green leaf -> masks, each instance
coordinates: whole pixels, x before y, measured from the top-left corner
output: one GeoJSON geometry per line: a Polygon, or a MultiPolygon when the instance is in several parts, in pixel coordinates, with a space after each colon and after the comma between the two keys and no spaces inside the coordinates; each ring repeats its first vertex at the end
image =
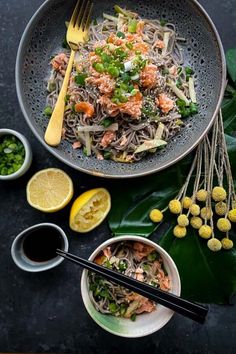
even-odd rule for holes
{"type": "Polygon", "coordinates": [[[233,49],[229,49],[226,53],[226,60],[228,72],[233,82],[236,84],[236,48],[231,48],[233,49]]]}
{"type": "Polygon", "coordinates": [[[226,134],[232,134],[235,130],[236,132],[236,96],[234,96],[230,99],[225,100],[222,107],[222,112],[224,120],[224,129],[226,134]]]}
{"type": "Polygon", "coordinates": [[[177,193],[183,182],[184,175],[183,171],[186,167],[186,163],[190,158],[184,160],[181,170],[176,166],[160,173],[140,179],[134,181],[131,186],[122,185],[112,192],[112,200],[114,204],[119,206],[119,208],[112,208],[109,214],[109,225],[114,235],[115,236],[128,234],[139,235],[147,237],[160,225],[152,222],[149,217],[149,212],[154,208],[160,209],[165,207],[168,203],[177,193]],[[175,182],[173,185],[173,179],[175,182]]]}
{"type": "Polygon", "coordinates": [[[194,229],[190,229],[186,237],[182,239],[177,239],[173,234],[172,226],[170,226],[166,233],[163,236],[159,244],[168,252],[175,262],[180,273],[182,289],[181,296],[189,300],[210,303],[216,303],[220,304],[230,302],[231,296],[232,298],[236,291],[236,251],[235,247],[229,251],[222,250],[221,252],[215,253],[209,250],[207,246],[206,240],[201,239],[194,229]]]}

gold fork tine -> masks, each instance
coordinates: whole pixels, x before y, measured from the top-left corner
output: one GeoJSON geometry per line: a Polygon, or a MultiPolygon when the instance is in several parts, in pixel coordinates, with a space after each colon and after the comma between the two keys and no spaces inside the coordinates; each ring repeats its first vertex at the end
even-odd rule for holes
{"type": "Polygon", "coordinates": [[[78,8],[79,10],[81,0],[78,0],[75,7],[72,15],[70,21],[70,25],[74,26],[75,25],[78,12],[78,8]]]}
{"type": "Polygon", "coordinates": [[[86,20],[88,11],[90,7],[90,1],[87,1],[86,6],[84,10],[83,17],[82,15],[80,26],[81,27],[83,28],[84,26],[83,27],[85,20],[86,20]]]}
{"type": "Polygon", "coordinates": [[[89,27],[90,23],[90,18],[93,6],[93,3],[91,3],[90,8],[89,7],[87,18],[85,23],[84,30],[87,31],[89,27]]]}
{"type": "Polygon", "coordinates": [[[84,11],[84,7],[86,7],[86,0],[82,0],[82,2],[77,18],[75,23],[75,27],[79,28],[80,26],[82,15],[84,11]]]}

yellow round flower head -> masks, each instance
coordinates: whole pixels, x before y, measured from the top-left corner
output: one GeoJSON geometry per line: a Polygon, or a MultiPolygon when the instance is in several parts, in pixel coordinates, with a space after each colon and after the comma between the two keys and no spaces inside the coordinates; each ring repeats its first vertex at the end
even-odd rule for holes
{"type": "Polygon", "coordinates": [[[201,202],[205,202],[207,198],[208,194],[206,190],[202,189],[201,189],[197,191],[196,195],[196,199],[201,202]]]}
{"type": "Polygon", "coordinates": [[[230,249],[233,247],[233,241],[227,238],[223,238],[221,241],[221,242],[223,249],[229,250],[230,249]]]}
{"type": "Polygon", "coordinates": [[[178,237],[176,238],[181,238],[185,237],[187,232],[186,227],[181,227],[183,226],[176,225],[174,228],[173,232],[174,236],[178,237]]]}
{"type": "Polygon", "coordinates": [[[179,214],[181,211],[181,204],[179,200],[175,199],[173,201],[172,199],[169,203],[169,209],[171,213],[175,214],[179,214]]]}
{"type": "Polygon", "coordinates": [[[222,202],[217,202],[219,203],[216,203],[215,207],[215,211],[217,215],[222,216],[224,216],[225,215],[227,210],[227,206],[226,203],[222,202]]]}
{"type": "Polygon", "coordinates": [[[163,217],[163,213],[158,209],[154,209],[150,212],[149,216],[151,220],[152,221],[157,223],[161,221],[162,221],[163,217]]]}
{"type": "Polygon", "coordinates": [[[229,220],[225,218],[219,218],[217,221],[217,228],[222,232],[226,232],[230,230],[231,228],[231,224],[229,220]]]}
{"type": "Polygon", "coordinates": [[[228,217],[231,222],[236,222],[236,208],[235,208],[231,210],[230,210],[228,214],[228,217]]]}
{"type": "Polygon", "coordinates": [[[200,227],[199,232],[199,236],[205,239],[206,239],[210,238],[212,234],[212,230],[210,226],[206,225],[204,225],[200,227]]]}
{"type": "Polygon", "coordinates": [[[214,238],[210,238],[212,239],[208,240],[207,245],[210,250],[214,252],[220,251],[222,247],[222,246],[221,242],[218,239],[214,238]]]}
{"type": "Polygon", "coordinates": [[[224,188],[222,187],[217,186],[213,188],[212,193],[212,197],[216,202],[223,201],[226,199],[227,194],[224,188]]]}
{"type": "Polygon", "coordinates": [[[199,205],[195,204],[192,204],[190,207],[190,213],[194,216],[198,216],[200,213],[200,209],[199,205]]]}
{"type": "Polygon", "coordinates": [[[193,216],[190,220],[190,223],[192,227],[196,229],[200,229],[201,225],[202,227],[203,222],[201,218],[197,216],[193,216]]]}
{"type": "Polygon", "coordinates": [[[184,209],[189,209],[192,204],[192,199],[189,197],[184,197],[182,201],[182,205],[184,209]]]}
{"type": "Polygon", "coordinates": [[[189,225],[189,221],[188,217],[184,214],[182,214],[178,216],[177,221],[179,225],[180,226],[184,227],[189,225]]]}
{"type": "Polygon", "coordinates": [[[212,208],[207,207],[203,207],[201,210],[201,214],[200,212],[202,218],[208,220],[212,217],[213,213],[211,209],[212,208]]]}

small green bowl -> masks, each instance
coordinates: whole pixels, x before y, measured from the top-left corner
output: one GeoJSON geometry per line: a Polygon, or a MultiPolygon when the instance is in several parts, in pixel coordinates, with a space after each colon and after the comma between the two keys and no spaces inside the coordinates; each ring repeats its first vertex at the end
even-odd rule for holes
{"type": "MultiPolygon", "coordinates": [[[[138,315],[134,322],[128,319],[100,313],[96,310],[91,301],[89,294],[88,275],[88,271],[84,270],[82,274],[81,283],[81,291],[84,304],[89,314],[97,324],[110,333],[123,337],[132,338],[142,337],[153,333],[159,330],[170,320],[174,313],[173,311],[160,305],[157,305],[156,310],[150,313],[142,314],[138,315]]],[[[150,240],[137,236],[126,236],[112,238],[103,243],[93,252],[89,258],[92,262],[100,252],[105,248],[110,245],[118,242],[131,240],[141,242],[150,246],[154,247],[161,256],[163,260],[165,268],[166,269],[171,281],[171,293],[180,296],[181,288],[179,273],[174,262],[165,250],[150,240]]]]}

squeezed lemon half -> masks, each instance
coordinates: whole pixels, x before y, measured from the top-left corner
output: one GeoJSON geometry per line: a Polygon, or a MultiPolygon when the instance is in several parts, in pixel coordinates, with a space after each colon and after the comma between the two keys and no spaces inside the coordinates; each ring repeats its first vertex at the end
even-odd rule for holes
{"type": "Polygon", "coordinates": [[[111,207],[111,198],[109,193],[106,189],[102,188],[97,188],[85,192],[78,197],[74,202],[71,208],[70,215],[70,228],[77,232],[84,233],[88,232],[92,230],[100,224],[106,217],[111,207]]]}
{"type": "Polygon", "coordinates": [[[68,204],[71,199],[73,195],[73,183],[70,177],[63,171],[59,169],[55,168],[48,168],[40,171],[33,175],[29,181],[26,188],[27,200],[30,205],[35,208],[44,212],[55,212],[63,208],[68,204]]]}

